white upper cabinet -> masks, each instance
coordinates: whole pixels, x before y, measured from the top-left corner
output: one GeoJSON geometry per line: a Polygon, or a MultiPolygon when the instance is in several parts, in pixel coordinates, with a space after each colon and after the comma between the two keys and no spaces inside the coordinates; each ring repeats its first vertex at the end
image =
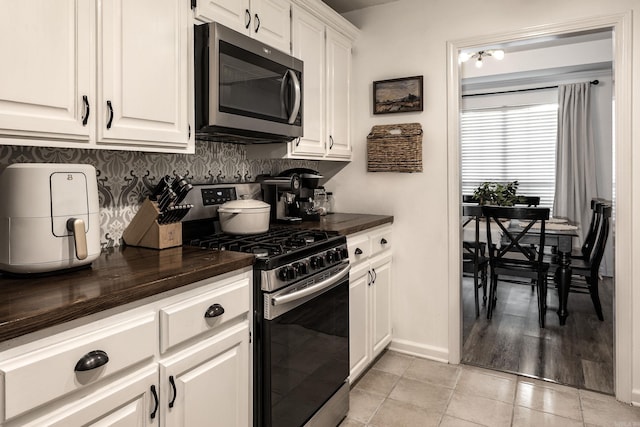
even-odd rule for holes
{"type": "Polygon", "coordinates": [[[2,65],[0,69],[0,140],[30,136],[50,136],[88,143],[94,130],[93,117],[86,106],[94,102],[95,62],[92,55],[92,46],[95,41],[95,1],[57,0],[31,0],[27,1],[5,1],[0,4],[0,51],[2,55],[2,65]]]}
{"type": "Polygon", "coordinates": [[[325,48],[325,24],[317,17],[295,5],[293,11],[292,33],[293,39],[293,55],[304,62],[303,81],[303,121],[304,136],[292,143],[291,152],[299,155],[324,156],[326,149],[325,145],[326,137],[326,105],[325,101],[326,85],[325,73],[326,69],[326,64],[324,52],[325,48]]]}
{"type": "Polygon", "coordinates": [[[193,115],[192,89],[192,22],[189,2],[169,0],[118,0],[99,2],[95,0],[28,0],[0,2],[0,50],[3,54],[3,65],[0,69],[0,143],[73,148],[98,148],[185,153],[194,151],[194,140],[189,131],[189,122],[193,115]]]}
{"type": "Polygon", "coordinates": [[[290,14],[291,2],[287,0],[197,0],[195,10],[195,18],[205,22],[216,22],[257,39],[266,44],[285,52],[289,53],[291,48],[290,14]]]}
{"type": "Polygon", "coordinates": [[[152,145],[180,146],[186,144],[189,138],[188,105],[188,65],[191,59],[188,47],[188,11],[185,12],[184,1],[166,0],[112,0],[102,2],[100,31],[98,35],[99,51],[98,106],[103,113],[98,115],[98,143],[105,143],[152,145]]]}
{"type": "Polygon", "coordinates": [[[326,38],[327,112],[327,157],[350,159],[351,155],[350,120],[350,89],[351,67],[351,42],[335,30],[328,28],[326,38]]]}

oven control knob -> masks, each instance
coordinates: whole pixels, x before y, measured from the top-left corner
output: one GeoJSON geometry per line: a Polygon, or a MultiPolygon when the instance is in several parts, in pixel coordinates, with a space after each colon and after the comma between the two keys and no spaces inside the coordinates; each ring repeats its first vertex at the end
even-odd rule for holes
{"type": "Polygon", "coordinates": [[[325,267],[326,263],[325,262],[325,258],[322,256],[312,256],[310,260],[310,264],[312,269],[316,269],[320,268],[325,267]]]}
{"type": "Polygon", "coordinates": [[[341,255],[341,259],[348,259],[349,257],[348,249],[346,248],[340,248],[342,249],[338,249],[341,255]]]}
{"type": "Polygon", "coordinates": [[[278,271],[278,276],[281,280],[286,281],[295,279],[296,275],[296,269],[292,266],[285,266],[278,271]]]}
{"type": "Polygon", "coordinates": [[[292,265],[295,267],[298,276],[304,275],[308,274],[309,270],[308,265],[304,262],[299,262],[292,265]]]}
{"type": "Polygon", "coordinates": [[[341,257],[339,251],[335,250],[331,250],[327,252],[326,257],[329,264],[335,263],[339,261],[340,261],[341,257]]]}

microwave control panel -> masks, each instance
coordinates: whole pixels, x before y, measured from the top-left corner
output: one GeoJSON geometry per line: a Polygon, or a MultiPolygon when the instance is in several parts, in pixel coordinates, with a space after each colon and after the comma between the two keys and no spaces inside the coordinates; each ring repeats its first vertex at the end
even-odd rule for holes
{"type": "Polygon", "coordinates": [[[236,193],[236,189],[232,187],[226,187],[222,188],[201,188],[202,200],[203,206],[218,205],[237,199],[236,193]]]}

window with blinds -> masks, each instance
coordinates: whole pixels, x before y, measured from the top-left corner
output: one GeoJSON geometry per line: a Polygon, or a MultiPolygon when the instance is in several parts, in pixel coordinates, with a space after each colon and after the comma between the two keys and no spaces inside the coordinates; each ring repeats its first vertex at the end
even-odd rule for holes
{"type": "Polygon", "coordinates": [[[472,194],[476,187],[485,181],[504,182],[519,181],[518,195],[540,196],[541,200],[540,206],[553,208],[555,181],[557,116],[558,106],[556,102],[538,105],[520,106],[467,110],[462,112],[461,121],[461,168],[462,194],[472,194]]]}

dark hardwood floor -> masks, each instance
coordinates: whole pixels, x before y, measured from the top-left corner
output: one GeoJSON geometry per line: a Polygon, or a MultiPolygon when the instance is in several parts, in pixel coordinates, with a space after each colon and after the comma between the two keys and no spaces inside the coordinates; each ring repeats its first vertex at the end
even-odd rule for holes
{"type": "Polygon", "coordinates": [[[500,282],[498,286],[498,301],[491,320],[486,320],[486,307],[481,306],[480,317],[476,319],[475,315],[472,278],[464,277],[463,282],[463,342],[462,363],[543,379],[584,389],[610,394],[614,394],[613,347],[613,278],[605,278],[600,284],[600,298],[603,306],[604,322],[598,320],[589,295],[570,293],[568,305],[569,315],[565,326],[560,326],[557,314],[558,303],[557,290],[550,286],[548,293],[548,306],[546,314],[546,326],[543,330],[538,326],[536,293],[529,286],[500,282]]]}

